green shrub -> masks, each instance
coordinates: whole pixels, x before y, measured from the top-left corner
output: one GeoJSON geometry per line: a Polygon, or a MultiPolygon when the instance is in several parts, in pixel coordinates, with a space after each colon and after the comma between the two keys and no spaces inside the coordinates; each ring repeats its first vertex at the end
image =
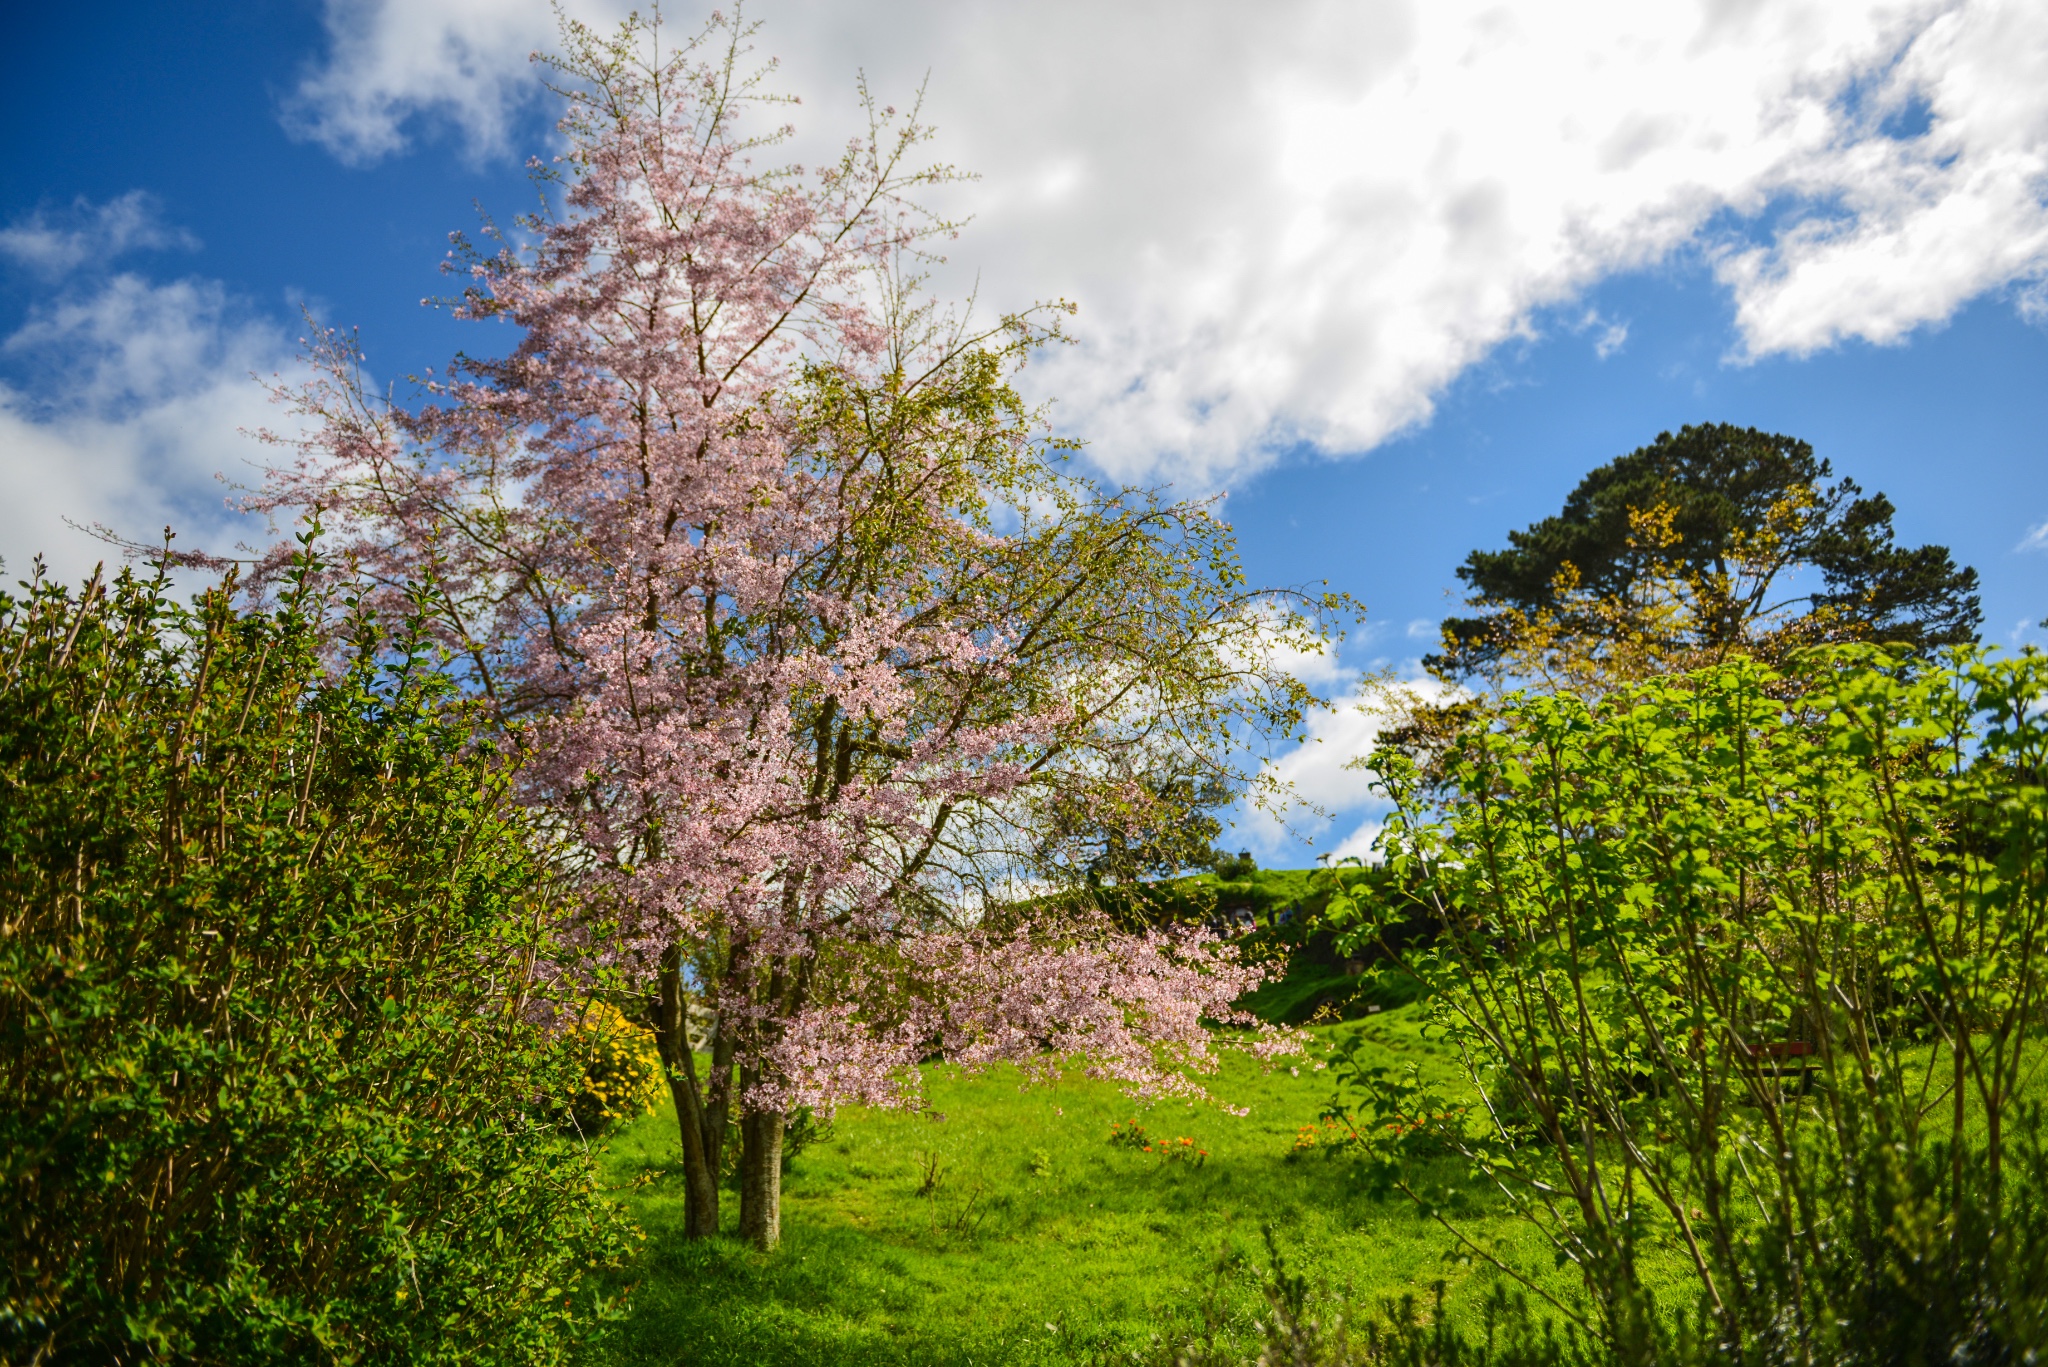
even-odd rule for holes
{"type": "Polygon", "coordinates": [[[326,656],[304,565],[286,608],[238,616],[224,587],[187,609],[168,600],[162,581],[92,584],[81,597],[42,584],[0,601],[0,1070],[5,1213],[0,1218],[0,1360],[25,1363],[552,1362],[604,1310],[586,1274],[621,1257],[629,1232],[597,1190],[589,1154],[544,1123],[535,1102],[574,1083],[575,1059],[526,1019],[553,892],[549,860],[423,646],[357,615],[326,656]]]}
{"type": "Polygon", "coordinates": [[[1217,854],[1211,866],[1217,878],[1224,882],[1241,882],[1251,879],[1258,871],[1258,866],[1249,851],[1240,851],[1237,855],[1217,854]]]}
{"type": "MultiPolygon", "coordinates": [[[[1445,757],[1449,807],[1431,813],[1395,755],[1379,755],[1398,798],[1393,863],[1434,891],[1435,936],[1401,955],[1429,989],[1433,1026],[1471,1069],[1458,1093],[1340,1060],[1377,1174],[1456,1226],[1453,1190],[1423,1186],[1427,1154],[1453,1150],[1583,1279],[1584,1301],[1569,1308],[1619,1361],[1782,1364],[2033,1361],[2048,1344],[2048,1155],[2041,1142],[2039,1045],[2048,985],[2048,657],[1924,659],[1845,649],[1812,658],[1803,677],[1782,677],[1745,660],[1643,685],[1596,705],[1568,696],[1522,698],[1457,738],[1445,757]]],[[[1361,939],[1381,934],[1373,907],[1351,906],[1361,939]]],[[[1527,1273],[1471,1240],[1466,1249],[1514,1277],[1527,1273]]]]}

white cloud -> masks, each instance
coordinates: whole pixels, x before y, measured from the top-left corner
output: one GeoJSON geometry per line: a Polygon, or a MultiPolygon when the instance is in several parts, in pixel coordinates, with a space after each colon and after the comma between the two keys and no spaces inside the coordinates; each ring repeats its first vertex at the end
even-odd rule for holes
{"type": "Polygon", "coordinates": [[[103,523],[124,536],[148,542],[167,524],[176,526],[183,548],[229,549],[246,529],[243,519],[227,510],[217,472],[246,483],[263,451],[239,431],[276,420],[252,374],[289,367],[295,350],[275,328],[241,318],[218,282],[191,280],[158,284],[125,273],[35,311],[20,329],[0,343],[0,356],[31,378],[26,386],[0,385],[0,485],[9,491],[0,505],[0,549],[10,581],[27,575],[33,555],[43,553],[55,577],[76,582],[98,560],[117,561],[120,553],[69,524],[103,523]]]}
{"type": "MultiPolygon", "coordinates": [[[[1294,853],[1297,837],[1323,841],[1341,818],[1362,816],[1366,819],[1333,848],[1334,855],[1363,854],[1372,837],[1365,827],[1375,827],[1388,808],[1387,800],[1376,791],[1377,776],[1353,763],[1371,754],[1390,719],[1388,685],[1383,679],[1368,679],[1328,707],[1313,709],[1306,719],[1304,742],[1267,764],[1266,773],[1284,784],[1304,807],[1280,817],[1258,810],[1239,813],[1239,823],[1260,853],[1294,853]]],[[[1450,687],[1425,675],[1392,684],[1430,702],[1446,697],[1450,687]]]]}
{"type": "MultiPolygon", "coordinates": [[[[1283,0],[1256,10],[1218,0],[1054,0],[1029,6],[960,5],[933,0],[760,0],[761,47],[784,56],[786,85],[806,95],[804,148],[825,149],[846,132],[854,69],[899,100],[929,73],[938,156],[985,173],[958,198],[979,220],[957,247],[953,286],[978,275],[984,301],[1001,308],[1056,295],[1080,302],[1079,345],[1048,357],[1032,380],[1114,476],[1223,483],[1304,442],[1329,454],[1357,453],[1430,416],[1434,395],[1475,359],[1605,276],[1703,245],[1735,302],[1741,357],[1807,352],[1851,338],[1893,342],[1983,292],[2048,279],[2048,13],[2031,0],[1706,0],[1664,5],[1588,0],[1508,7],[1488,0],[1283,0]]],[[[475,0],[329,0],[332,51],[299,92],[291,117],[342,155],[362,160],[400,148],[413,117],[452,124],[482,154],[506,148],[508,121],[531,86],[525,53],[550,41],[546,7],[475,0]]],[[[612,4],[577,0],[571,11],[608,21],[612,4]]],[[[1614,323],[1595,342],[1607,354],[1627,335],[1614,323]]]]}
{"type": "Polygon", "coordinates": [[[2016,551],[2025,552],[2048,550],[2048,522],[2044,522],[2029,529],[2015,549],[2016,551]]]}
{"type": "Polygon", "coordinates": [[[198,243],[189,233],[163,223],[158,202],[148,193],[137,189],[98,206],[79,198],[68,210],[37,209],[0,230],[0,254],[45,277],[60,277],[82,267],[103,266],[118,256],[137,249],[196,248],[198,243]]]}
{"type": "Polygon", "coordinates": [[[1587,309],[1572,330],[1578,333],[1595,332],[1594,349],[1597,359],[1606,360],[1624,348],[1629,334],[1628,320],[1614,320],[1606,318],[1596,309],[1587,309]]]}
{"type": "MultiPolygon", "coordinates": [[[[530,54],[555,47],[556,23],[549,5],[498,0],[327,0],[326,26],[331,46],[324,64],[310,71],[284,106],[284,122],[291,133],[319,142],[344,161],[358,165],[398,151],[407,146],[407,125],[422,120],[452,124],[475,156],[534,151],[508,148],[509,125],[518,110],[541,92],[530,54]]],[[[595,24],[616,24],[632,6],[581,2],[567,5],[565,11],[595,24]]]]}
{"type": "Polygon", "coordinates": [[[1337,645],[1325,648],[1297,649],[1276,638],[1268,641],[1265,663],[1295,678],[1313,690],[1326,690],[1349,686],[1358,676],[1358,670],[1342,665],[1337,645]]]}
{"type": "Polygon", "coordinates": [[[2035,326],[2048,326],[2048,278],[2028,282],[2013,292],[2013,302],[2017,313],[2026,321],[2035,326]]]}
{"type": "Polygon", "coordinates": [[[1853,67],[1845,74],[1871,80],[1859,117],[1837,116],[1834,140],[1786,163],[1771,188],[1827,207],[1784,227],[1770,246],[1732,253],[1719,266],[1737,296],[1737,324],[1750,353],[1807,353],[1851,337],[1885,344],[1945,318],[1969,298],[2014,282],[2037,282],[2048,275],[2048,14],[2038,4],[1998,1],[1933,6],[1923,22],[1903,24],[1894,65],[1853,67]],[[1926,117],[1927,128],[1913,137],[1884,136],[1884,121],[1917,114],[1926,117]]]}
{"type": "Polygon", "coordinates": [[[1368,862],[1377,862],[1377,852],[1372,848],[1384,829],[1383,821],[1375,818],[1369,818],[1360,822],[1353,831],[1329,851],[1329,862],[1334,865],[1348,858],[1355,858],[1368,862]]]}

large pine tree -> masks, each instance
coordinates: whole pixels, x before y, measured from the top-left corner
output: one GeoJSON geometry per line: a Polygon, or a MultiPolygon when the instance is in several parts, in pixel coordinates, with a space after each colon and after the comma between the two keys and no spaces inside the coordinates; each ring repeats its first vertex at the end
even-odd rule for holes
{"type": "Polygon", "coordinates": [[[1457,572],[1477,613],[1443,623],[1444,652],[1425,661],[1438,674],[1459,679],[1501,670],[1540,633],[1545,643],[1583,641],[1644,628],[1652,605],[1663,605],[1655,626],[1672,654],[1715,653],[1769,639],[1860,639],[1924,647],[1973,641],[1982,618],[1975,570],[1957,566],[1947,547],[1896,545],[1891,500],[1841,478],[1801,439],[1725,424],[1683,427],[1587,473],[1556,514],[1510,534],[1508,549],[1472,551],[1457,572]]]}

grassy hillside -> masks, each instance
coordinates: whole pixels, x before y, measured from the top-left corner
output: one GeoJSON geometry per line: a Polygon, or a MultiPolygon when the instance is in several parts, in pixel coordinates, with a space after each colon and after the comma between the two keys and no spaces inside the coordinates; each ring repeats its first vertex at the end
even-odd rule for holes
{"type": "Polygon", "coordinates": [[[1378,870],[1345,869],[1334,873],[1326,870],[1259,870],[1242,879],[1225,880],[1210,872],[1126,888],[1104,888],[1096,894],[1114,913],[1141,906],[1152,919],[1201,920],[1239,908],[1250,911],[1261,929],[1282,931],[1321,910],[1339,877],[1349,885],[1382,880],[1378,870]]]}
{"type": "Polygon", "coordinates": [[[1145,915],[1162,920],[1199,920],[1235,930],[1249,922],[1254,928],[1245,941],[1252,952],[1285,958],[1285,977],[1249,996],[1243,1004],[1271,1022],[1299,1024],[1318,1018],[1353,1019],[1407,1004],[1416,998],[1411,981],[1367,953],[1355,958],[1339,953],[1328,933],[1314,928],[1339,882],[1354,894],[1397,904],[1403,896],[1384,869],[1345,868],[1337,870],[1260,870],[1241,880],[1223,880],[1210,873],[1148,885],[1138,896],[1113,890],[1104,896],[1114,910],[1128,914],[1141,897],[1145,915]]]}
{"type": "MultiPolygon", "coordinates": [[[[1038,1364],[1096,1360],[1141,1347],[1163,1326],[1188,1317],[1211,1286],[1242,1323],[1256,1302],[1249,1264],[1265,1262],[1260,1229],[1270,1222],[1300,1269],[1336,1290],[1378,1296],[1450,1281],[1452,1309],[1471,1308],[1495,1275],[1458,1256],[1447,1235],[1399,1202],[1373,1198],[1346,1159],[1290,1152],[1331,1096],[1327,1073],[1273,1071],[1233,1058],[1212,1089],[1246,1116],[1178,1103],[1140,1111],[1109,1085],[1070,1075],[1054,1087],[1022,1091],[1008,1069],[973,1077],[933,1068],[926,1114],[843,1111],[829,1136],[799,1155],[786,1181],[783,1250],[764,1258],[727,1241],[691,1245],[680,1238],[683,1206],[673,1116],[654,1114],[620,1132],[609,1146],[609,1177],[649,1236],[635,1268],[633,1309],[596,1361],[625,1364],[1038,1364]],[[1174,1163],[1108,1142],[1111,1124],[1136,1120],[1158,1139],[1192,1138],[1206,1159],[1174,1163]],[[1219,1260],[1237,1264],[1216,1281],[1219,1260]]],[[[1360,1034],[1391,1063],[1414,1058],[1432,1070],[1447,1066],[1420,1037],[1412,1007],[1314,1031],[1325,1047],[1338,1035],[1360,1034]]],[[[1502,1226],[1486,1228],[1530,1267],[1548,1262],[1502,1226]]]]}

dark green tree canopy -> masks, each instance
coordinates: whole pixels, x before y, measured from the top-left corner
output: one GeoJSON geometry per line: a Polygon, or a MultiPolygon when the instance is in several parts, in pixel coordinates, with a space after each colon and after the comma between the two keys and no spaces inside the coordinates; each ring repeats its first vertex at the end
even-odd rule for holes
{"type": "Polygon", "coordinates": [[[1073,867],[1089,888],[1174,877],[1192,868],[1212,867],[1229,857],[1214,845],[1224,826],[1214,813],[1237,798],[1237,789],[1215,772],[1168,762],[1136,779],[1141,796],[1132,810],[1109,822],[1079,802],[1064,804],[1055,813],[1050,833],[1072,851],[1073,867]]]}
{"type": "Polygon", "coordinates": [[[1676,579],[1690,600],[1686,621],[1692,647],[1713,651],[1742,644],[1800,609],[1823,637],[1907,644],[1917,648],[1973,641],[1982,618],[1975,570],[1957,566],[1945,546],[1899,547],[1893,532],[1894,505],[1881,493],[1868,496],[1849,478],[1832,482],[1832,469],[1804,440],[1726,424],[1705,424],[1659,434],[1654,442],[1590,471],[1570,494],[1560,512],[1510,535],[1507,550],[1474,550],[1457,570],[1480,614],[1444,622],[1445,651],[1425,662],[1442,676],[1470,676],[1496,664],[1514,645],[1514,624],[1545,617],[1565,634],[1611,631],[1615,617],[1587,606],[1626,602],[1649,575],[1676,579]],[[1644,538],[1645,517],[1654,517],[1661,538],[1644,538]]]}

